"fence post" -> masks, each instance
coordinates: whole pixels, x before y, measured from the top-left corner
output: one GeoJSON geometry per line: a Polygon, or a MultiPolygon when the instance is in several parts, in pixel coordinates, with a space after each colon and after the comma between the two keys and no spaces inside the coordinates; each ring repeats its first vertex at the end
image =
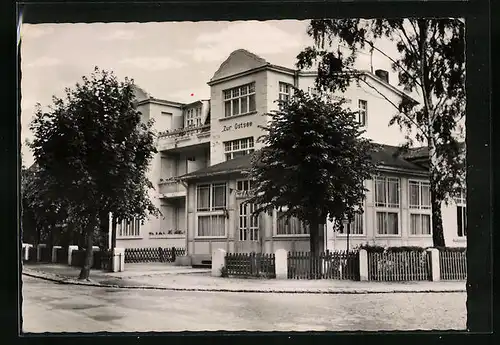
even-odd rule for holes
{"type": "Polygon", "coordinates": [[[359,252],[359,267],[360,281],[368,281],[368,254],[366,250],[364,249],[360,249],[359,252]]]}
{"type": "Polygon", "coordinates": [[[68,265],[71,266],[72,262],[72,253],[74,250],[78,250],[78,246],[74,245],[72,245],[68,247],[68,265]]]}
{"type": "Polygon", "coordinates": [[[22,246],[24,249],[25,250],[24,255],[24,260],[27,261],[29,260],[29,252],[31,247],[33,247],[33,245],[25,243],[23,243],[22,246]]]}
{"type": "Polygon", "coordinates": [[[63,247],[60,246],[53,246],[52,251],[51,261],[52,263],[56,263],[57,261],[57,251],[63,247]]]}
{"type": "Polygon", "coordinates": [[[287,279],[288,277],[288,252],[284,249],[278,249],[275,253],[275,267],[276,279],[287,279]]]}
{"type": "Polygon", "coordinates": [[[40,262],[41,260],[41,250],[42,248],[46,248],[47,245],[45,244],[38,244],[37,247],[37,262],[40,262]]]}
{"type": "Polygon", "coordinates": [[[430,257],[431,279],[433,281],[439,281],[440,279],[440,262],[439,257],[440,253],[438,249],[434,248],[430,248],[426,250],[429,252],[430,257]]]}
{"type": "Polygon", "coordinates": [[[124,271],[125,263],[125,248],[114,248],[112,252],[112,263],[111,272],[120,272],[124,271]]]}
{"type": "Polygon", "coordinates": [[[222,249],[216,249],[212,254],[212,268],[211,275],[215,277],[219,277],[222,276],[222,270],[225,264],[225,259],[226,251],[222,249]]]}

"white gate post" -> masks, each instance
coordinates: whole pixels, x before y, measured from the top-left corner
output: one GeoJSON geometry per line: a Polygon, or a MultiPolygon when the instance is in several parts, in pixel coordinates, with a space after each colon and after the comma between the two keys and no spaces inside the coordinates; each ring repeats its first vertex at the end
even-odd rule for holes
{"type": "Polygon", "coordinates": [[[288,277],[288,252],[284,249],[277,249],[275,253],[275,263],[276,279],[287,279],[288,277]]]}
{"type": "Polygon", "coordinates": [[[226,251],[222,249],[216,249],[212,254],[212,270],[211,275],[215,277],[221,277],[222,275],[222,270],[225,264],[225,259],[226,251]]]}
{"type": "Polygon", "coordinates": [[[430,259],[429,257],[430,262],[431,274],[431,280],[434,281],[439,281],[440,279],[440,262],[439,257],[440,253],[438,249],[434,248],[430,248],[426,250],[429,252],[430,259]]]}
{"type": "Polygon", "coordinates": [[[37,247],[37,262],[40,262],[41,260],[41,250],[42,248],[46,248],[47,245],[45,244],[38,244],[37,247]]]}
{"type": "Polygon", "coordinates": [[[53,246],[52,250],[52,254],[51,259],[52,263],[56,263],[57,261],[57,251],[63,247],[59,246],[53,246]]]}
{"type": "Polygon", "coordinates": [[[368,279],[368,258],[367,251],[364,249],[360,249],[359,252],[359,257],[360,281],[367,281],[368,279]]]}
{"type": "Polygon", "coordinates": [[[112,254],[112,269],[111,267],[112,272],[122,272],[124,271],[125,263],[125,248],[114,248],[112,254]]]}
{"type": "Polygon", "coordinates": [[[68,265],[71,266],[72,262],[72,253],[74,250],[78,250],[78,246],[74,245],[72,245],[68,247],[68,265]]]}

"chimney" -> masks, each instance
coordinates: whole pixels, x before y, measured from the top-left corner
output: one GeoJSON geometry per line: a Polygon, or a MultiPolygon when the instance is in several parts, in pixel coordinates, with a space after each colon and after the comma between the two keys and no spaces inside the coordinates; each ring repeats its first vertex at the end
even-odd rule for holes
{"type": "Polygon", "coordinates": [[[379,69],[378,68],[375,72],[375,75],[385,82],[388,83],[389,83],[389,75],[388,71],[379,69]]]}

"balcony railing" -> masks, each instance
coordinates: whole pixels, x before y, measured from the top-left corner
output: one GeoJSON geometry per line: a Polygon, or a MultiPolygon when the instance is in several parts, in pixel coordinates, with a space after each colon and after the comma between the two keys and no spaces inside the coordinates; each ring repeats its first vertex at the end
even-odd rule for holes
{"type": "Polygon", "coordinates": [[[209,142],[210,132],[210,124],[194,127],[183,128],[170,131],[161,132],[158,137],[158,150],[161,151],[200,144],[207,143],[209,142]]]}
{"type": "Polygon", "coordinates": [[[186,188],[182,184],[178,178],[171,178],[164,180],[160,180],[159,185],[159,194],[160,198],[171,198],[182,197],[186,196],[186,188]]]}

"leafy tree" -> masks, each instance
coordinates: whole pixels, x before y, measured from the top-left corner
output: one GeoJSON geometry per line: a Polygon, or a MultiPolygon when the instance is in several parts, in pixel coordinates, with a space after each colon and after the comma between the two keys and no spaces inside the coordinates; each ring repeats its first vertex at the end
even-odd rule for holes
{"type": "Polygon", "coordinates": [[[39,105],[31,125],[34,136],[31,146],[36,163],[40,168],[40,178],[53,182],[48,185],[53,200],[64,200],[69,223],[82,229],[86,237],[86,256],[79,279],[88,279],[92,260],[93,233],[106,227],[102,224],[108,222],[107,212],[118,212],[122,218],[145,219],[149,212],[157,212],[148,195],[148,189],[151,185],[146,176],[150,162],[156,150],[151,121],[142,121],[140,112],[135,108],[134,101],[133,81],[126,78],[123,82],[119,82],[113,73],[100,70],[96,67],[90,77],[84,77],[73,89],[67,88],[65,99],[53,97],[53,104],[48,112],[44,112],[39,105]],[[133,203],[133,207],[122,208],[121,202],[126,204],[133,203]]]}
{"type": "Polygon", "coordinates": [[[49,180],[40,179],[40,172],[38,166],[34,165],[27,169],[23,167],[21,171],[22,219],[22,232],[24,240],[29,243],[48,243],[49,245],[58,244],[61,239],[61,232],[59,226],[63,223],[67,216],[61,203],[50,197],[49,192],[49,180]]]}
{"type": "Polygon", "coordinates": [[[254,215],[264,212],[270,213],[275,209],[284,210],[283,217],[296,217],[310,228],[310,250],[313,257],[324,250],[323,245],[324,225],[328,217],[339,226],[344,219],[353,220],[355,212],[363,211],[362,206],[366,190],[363,182],[374,174],[374,166],[370,158],[370,153],[374,147],[370,141],[361,137],[363,132],[355,118],[355,114],[343,106],[344,101],[336,102],[325,100],[319,95],[313,96],[296,89],[289,102],[281,102],[280,109],[268,114],[271,118],[268,126],[264,128],[267,133],[260,138],[266,147],[254,156],[250,176],[255,183],[254,194],[248,201],[257,205],[254,215]]]}
{"type": "Polygon", "coordinates": [[[441,210],[441,204],[445,202],[463,186],[465,173],[464,162],[464,145],[460,144],[460,124],[465,116],[465,54],[464,23],[461,19],[445,18],[439,19],[412,18],[408,19],[354,19],[312,20],[307,33],[314,39],[315,45],[307,48],[298,55],[298,68],[308,68],[317,62],[318,70],[317,86],[324,90],[335,91],[343,91],[353,81],[363,83],[377,92],[395,107],[395,114],[388,125],[398,124],[405,133],[407,140],[401,147],[402,152],[416,142],[428,147],[432,213],[433,241],[435,246],[445,246],[441,210]],[[406,91],[417,93],[422,102],[416,103],[408,98],[403,98],[399,104],[394,104],[360,74],[353,67],[359,52],[366,48],[380,53],[391,61],[393,70],[398,73],[399,85],[404,87],[406,91]],[[394,59],[378,46],[381,40],[392,42],[400,54],[394,59]],[[340,45],[347,46],[350,50],[346,53],[341,52],[340,45]]]}

